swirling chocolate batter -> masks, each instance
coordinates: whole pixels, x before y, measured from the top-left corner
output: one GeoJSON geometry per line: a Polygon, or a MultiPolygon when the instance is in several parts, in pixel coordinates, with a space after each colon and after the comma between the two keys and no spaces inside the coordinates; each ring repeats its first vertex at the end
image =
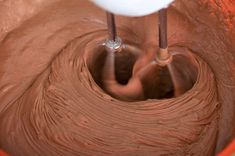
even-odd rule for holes
{"type": "MultiPolygon", "coordinates": [[[[196,81],[191,89],[179,96],[165,99],[154,99],[154,95],[147,89],[156,78],[150,74],[146,74],[143,79],[147,93],[152,98],[134,102],[127,102],[113,98],[100,87],[103,62],[96,58],[103,55],[99,49],[106,37],[106,24],[104,11],[85,0],[53,0],[49,2],[45,0],[38,1],[24,0],[16,2],[12,0],[1,1],[0,17],[1,21],[0,32],[0,141],[0,147],[12,155],[22,156],[29,155],[126,155],[204,155],[213,155],[216,151],[220,151],[234,136],[235,107],[234,102],[235,83],[234,46],[234,27],[235,3],[229,0],[177,0],[169,9],[169,42],[171,51],[192,53],[196,61],[197,71],[196,81]]],[[[158,49],[157,15],[153,14],[145,17],[137,18],[118,17],[117,22],[119,34],[126,42],[140,49],[143,57],[158,49]]],[[[151,88],[153,91],[157,88],[151,88]]]]}

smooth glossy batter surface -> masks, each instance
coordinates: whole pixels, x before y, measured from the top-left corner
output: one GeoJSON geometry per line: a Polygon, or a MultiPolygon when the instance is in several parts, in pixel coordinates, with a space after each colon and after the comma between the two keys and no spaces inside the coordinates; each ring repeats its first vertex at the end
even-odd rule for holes
{"type": "MultiPolygon", "coordinates": [[[[0,55],[0,147],[12,155],[93,155],[188,155],[213,155],[214,151],[222,149],[234,135],[234,92],[235,88],[234,41],[234,2],[228,0],[220,1],[213,0],[207,1],[197,0],[177,0],[169,9],[169,43],[173,51],[190,51],[196,54],[198,66],[198,78],[193,88],[181,96],[165,100],[151,100],[139,102],[122,102],[111,97],[107,94],[95,83],[90,71],[92,59],[96,52],[95,48],[102,44],[107,35],[106,30],[105,13],[86,0],[75,0],[35,1],[25,0],[19,1],[7,0],[1,2],[1,10],[0,55]]],[[[119,35],[145,51],[144,55],[148,56],[153,49],[157,50],[157,15],[153,15],[141,18],[131,18],[117,17],[119,35]]]]}

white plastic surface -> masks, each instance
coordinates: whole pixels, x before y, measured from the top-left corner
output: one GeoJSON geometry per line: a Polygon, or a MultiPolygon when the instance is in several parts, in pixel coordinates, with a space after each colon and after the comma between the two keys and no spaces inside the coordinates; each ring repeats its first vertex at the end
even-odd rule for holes
{"type": "Polygon", "coordinates": [[[170,3],[174,1],[175,0],[90,0],[100,7],[104,9],[117,15],[130,16],[142,16],[150,14],[158,11],[163,8],[166,8],[170,3]]]}

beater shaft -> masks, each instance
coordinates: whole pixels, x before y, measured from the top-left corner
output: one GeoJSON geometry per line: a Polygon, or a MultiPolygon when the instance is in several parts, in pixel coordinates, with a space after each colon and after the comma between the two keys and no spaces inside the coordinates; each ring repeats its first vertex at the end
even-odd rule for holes
{"type": "Polygon", "coordinates": [[[117,35],[115,22],[115,18],[113,14],[108,12],[106,12],[107,19],[108,31],[109,39],[113,41],[115,41],[117,35]]]}
{"type": "Polygon", "coordinates": [[[166,49],[168,47],[167,38],[167,9],[161,9],[159,12],[159,47],[162,49],[166,49]]]}

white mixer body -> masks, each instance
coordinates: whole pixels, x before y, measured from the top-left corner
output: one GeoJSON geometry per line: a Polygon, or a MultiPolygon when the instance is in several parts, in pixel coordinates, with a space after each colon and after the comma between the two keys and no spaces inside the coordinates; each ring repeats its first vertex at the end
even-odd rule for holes
{"type": "Polygon", "coordinates": [[[90,0],[100,7],[108,11],[117,15],[130,16],[144,16],[159,11],[160,9],[168,7],[169,4],[175,0],[90,0]]]}

